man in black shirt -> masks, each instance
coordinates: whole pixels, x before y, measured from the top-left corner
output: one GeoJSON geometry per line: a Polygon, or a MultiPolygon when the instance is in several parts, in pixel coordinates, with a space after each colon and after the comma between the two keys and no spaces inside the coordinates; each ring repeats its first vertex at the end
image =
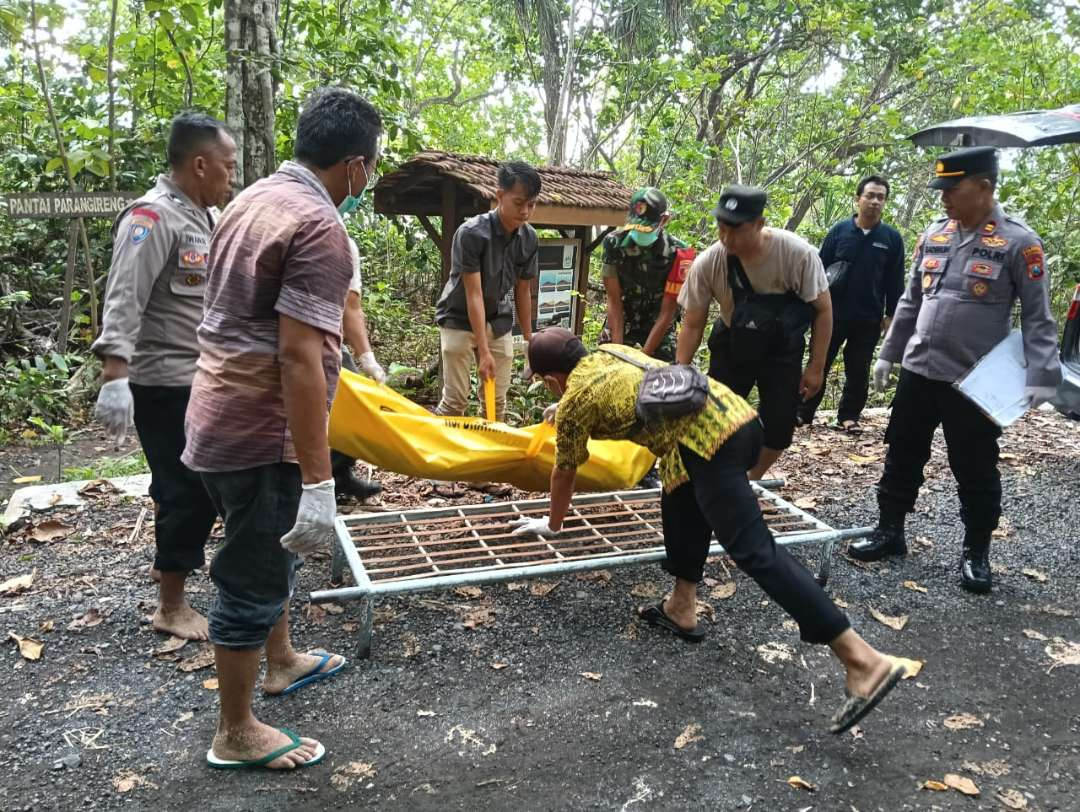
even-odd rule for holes
{"type": "MultiPolygon", "coordinates": [[[[828,233],[820,249],[820,256],[830,278],[833,309],[833,330],[825,368],[825,377],[843,346],[845,382],[834,428],[859,432],[858,420],[867,400],[870,364],[879,337],[887,331],[904,286],[904,245],[898,230],[880,221],[889,192],[889,182],[878,176],[869,176],[859,182],[855,201],[857,214],[835,224],[828,233]],[[838,269],[841,275],[838,279],[833,275],[838,269]],[[846,263],[845,270],[836,263],[846,263]]],[[[799,406],[798,425],[811,424],[825,389],[824,385],[814,397],[807,399],[799,406]]]]}

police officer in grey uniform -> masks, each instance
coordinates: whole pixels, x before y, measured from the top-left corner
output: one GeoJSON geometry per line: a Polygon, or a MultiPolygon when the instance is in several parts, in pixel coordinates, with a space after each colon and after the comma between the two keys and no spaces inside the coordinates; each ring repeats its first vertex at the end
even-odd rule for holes
{"type": "Polygon", "coordinates": [[[185,444],[184,419],[199,350],[195,332],[202,318],[211,233],[220,207],[228,197],[235,174],[236,145],[222,123],[204,114],[184,113],[173,119],[168,142],[169,173],[158,176],[155,186],[121,213],[114,224],[112,261],[105,295],[102,332],[91,348],[103,359],[104,382],[94,412],[115,445],[121,443],[132,418],[151,471],[150,494],[155,504],[155,568],[160,573],[159,606],[151,621],[156,630],[188,639],[207,639],[207,621],[186,600],[184,589],[187,574],[204,564],[204,545],[217,515],[198,476],[179,461],[185,444]]]}
{"type": "Polygon", "coordinates": [[[917,241],[909,284],[900,302],[873,373],[876,389],[883,392],[895,363],[902,364],[886,438],[888,448],[883,475],[878,485],[879,523],[871,537],[851,545],[849,553],[863,562],[906,553],[903,518],[913,509],[937,425],[943,426],[950,466],[956,478],[965,532],[960,570],[963,588],[982,594],[993,588],[988,551],[1001,511],[1001,482],[997,465],[1000,428],[951,385],[1009,334],[1012,307],[1019,298],[1029,403],[1034,407],[1052,398],[1062,377],[1057,354],[1057,330],[1049,307],[1049,283],[1041,240],[1024,222],[1004,212],[994,197],[998,171],[997,152],[985,146],[951,152],[937,160],[931,188],[940,189],[946,216],[934,222],[917,241]]]}

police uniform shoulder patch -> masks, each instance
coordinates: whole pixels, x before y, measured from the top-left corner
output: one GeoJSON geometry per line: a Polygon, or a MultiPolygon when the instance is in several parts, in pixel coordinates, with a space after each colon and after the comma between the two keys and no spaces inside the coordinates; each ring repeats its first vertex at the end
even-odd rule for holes
{"type": "Polygon", "coordinates": [[[1022,251],[1027,270],[1027,274],[1028,278],[1034,281],[1042,279],[1045,274],[1045,262],[1042,247],[1037,244],[1025,247],[1022,251]]]}
{"type": "Polygon", "coordinates": [[[943,232],[945,234],[950,234],[954,233],[957,229],[957,221],[953,219],[949,219],[947,222],[943,232]]]}
{"type": "Polygon", "coordinates": [[[1004,248],[1009,244],[1009,240],[998,236],[985,236],[981,238],[981,244],[984,246],[994,248],[1004,248]]]}
{"type": "Polygon", "coordinates": [[[971,281],[969,288],[971,294],[977,298],[982,298],[989,292],[989,284],[985,281],[980,279],[976,279],[971,281]]]}
{"type": "Polygon", "coordinates": [[[929,238],[932,242],[940,244],[949,243],[951,240],[951,235],[947,233],[943,232],[938,234],[933,235],[929,238]]]}
{"type": "Polygon", "coordinates": [[[981,232],[986,235],[991,235],[996,231],[997,227],[997,222],[994,220],[990,220],[982,227],[981,232]]]}
{"type": "Polygon", "coordinates": [[[138,207],[132,210],[129,220],[129,237],[132,245],[138,245],[148,237],[159,220],[159,215],[154,210],[144,207],[138,207]]]}

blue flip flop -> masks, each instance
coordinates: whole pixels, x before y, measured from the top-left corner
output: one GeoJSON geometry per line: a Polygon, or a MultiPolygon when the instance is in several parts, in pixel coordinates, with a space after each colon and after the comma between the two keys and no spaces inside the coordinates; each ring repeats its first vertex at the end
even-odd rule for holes
{"type": "Polygon", "coordinates": [[[324,680],[333,676],[343,669],[348,661],[343,657],[338,665],[326,671],[321,670],[333,656],[337,656],[318,649],[308,653],[320,657],[320,661],[305,675],[291,684],[276,696],[284,696],[292,693],[310,684],[324,680]]]}
{"type": "MultiPolygon", "coordinates": [[[[290,739],[290,743],[273,751],[259,759],[247,760],[233,760],[221,759],[214,754],[212,746],[206,753],[206,760],[209,767],[216,769],[226,769],[230,770],[260,768],[265,767],[270,763],[280,757],[301,747],[302,742],[299,736],[288,728],[277,728],[290,739]]],[[[322,761],[326,753],[324,745],[320,742],[317,746],[316,751],[312,758],[297,764],[295,768],[304,768],[314,766],[322,761]]]]}

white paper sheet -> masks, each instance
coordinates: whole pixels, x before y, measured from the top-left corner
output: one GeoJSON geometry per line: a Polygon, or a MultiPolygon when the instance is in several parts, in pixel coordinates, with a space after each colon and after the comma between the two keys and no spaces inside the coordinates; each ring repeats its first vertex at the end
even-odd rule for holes
{"type": "Polygon", "coordinates": [[[1026,369],[1021,331],[1013,330],[1008,337],[998,344],[952,385],[970,400],[993,421],[1002,427],[1006,427],[1020,418],[1028,409],[1028,399],[1025,395],[1026,369]]]}

